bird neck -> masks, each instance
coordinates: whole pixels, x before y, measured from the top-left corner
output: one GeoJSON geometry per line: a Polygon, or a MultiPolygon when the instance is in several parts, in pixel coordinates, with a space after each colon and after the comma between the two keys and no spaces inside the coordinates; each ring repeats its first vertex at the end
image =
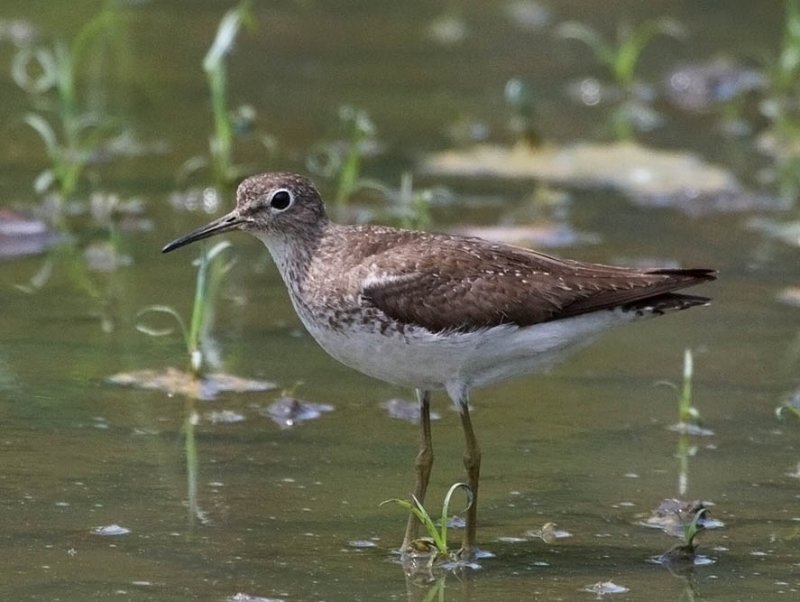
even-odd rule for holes
{"type": "Polygon", "coordinates": [[[326,221],[313,228],[305,229],[301,232],[255,232],[255,236],[265,245],[273,259],[285,283],[290,290],[297,290],[298,285],[303,282],[312,260],[313,255],[331,228],[336,226],[330,222],[326,221]]]}

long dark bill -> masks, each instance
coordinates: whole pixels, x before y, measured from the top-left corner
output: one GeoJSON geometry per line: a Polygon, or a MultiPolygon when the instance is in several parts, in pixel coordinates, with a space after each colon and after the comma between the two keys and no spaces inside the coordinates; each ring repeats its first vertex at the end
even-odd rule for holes
{"type": "Polygon", "coordinates": [[[210,237],[222,233],[239,229],[247,220],[240,217],[235,210],[215,220],[208,224],[190,232],[187,234],[169,243],[163,247],[162,252],[167,253],[190,243],[210,237]]]}

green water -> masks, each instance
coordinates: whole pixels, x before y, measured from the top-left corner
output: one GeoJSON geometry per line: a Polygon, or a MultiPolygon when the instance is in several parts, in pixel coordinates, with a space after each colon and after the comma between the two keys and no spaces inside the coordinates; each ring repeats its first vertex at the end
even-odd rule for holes
{"type": "MultiPolygon", "coordinates": [[[[100,189],[142,199],[153,230],[121,233],[121,247],[133,263],[109,273],[84,271],[80,250],[108,235],[87,219],[73,217],[74,247],[0,263],[0,550],[0,599],[224,600],[238,593],[290,600],[589,600],[585,587],[608,579],[630,590],[609,598],[636,600],[792,600],[799,587],[800,482],[792,474],[800,460],[800,421],[777,421],[773,410],[797,384],[798,310],[774,300],[782,288],[799,282],[797,251],[744,227],[754,213],[714,214],[693,219],[674,209],[640,209],[612,192],[574,191],[569,223],[600,236],[602,243],[554,250],[570,257],[609,262],[652,258],[720,269],[720,281],[703,288],[715,304],[614,332],[555,370],[474,394],[474,424],[483,449],[479,544],[496,555],[478,570],[407,577],[394,554],[406,521],[401,509],[378,503],[410,492],[417,427],[389,418],[379,404],[412,394],[363,377],[329,359],[303,331],[261,244],[243,235],[230,235],[237,261],[226,281],[214,331],[224,371],[293,387],[297,397],[336,406],[321,418],[284,431],[259,412],[281,393],[224,394],[215,401],[189,403],[180,396],[110,386],[105,379],[118,372],[187,364],[180,338],[152,339],[135,330],[136,313],[148,304],[169,304],[188,314],[193,292],[195,250],[161,256],[161,245],[211,217],[174,209],[168,201],[183,161],[206,150],[212,120],[201,62],[228,2],[129,2],[122,11],[129,68],[117,78],[126,118],[142,141],[166,143],[168,153],[119,160],[93,169],[100,189]],[[657,381],[680,381],[683,350],[695,349],[695,402],[715,436],[691,439],[686,499],[707,500],[724,527],[701,535],[699,551],[715,562],[679,576],[650,561],[677,541],[638,524],[663,498],[678,496],[679,436],[666,428],[676,421],[675,393],[657,381]],[[196,456],[187,460],[185,418],[194,410],[202,416],[215,409],[237,412],[246,419],[230,425],[202,421],[194,429],[196,456]],[[524,534],[552,521],[573,536],[550,544],[524,534]],[[53,272],[42,288],[29,294],[19,290],[50,262],[53,272]],[[189,467],[196,471],[198,517],[188,506],[189,467]],[[117,524],[131,531],[123,536],[99,536],[92,529],[117,524]],[[377,544],[364,550],[349,544],[359,539],[377,544]]],[[[252,140],[238,149],[241,163],[305,171],[304,158],[317,142],[335,135],[336,109],[343,102],[366,109],[375,123],[384,153],[365,162],[366,174],[396,185],[422,154],[448,146],[447,127],[460,118],[486,121],[494,139],[508,139],[502,89],[512,75],[536,80],[545,137],[559,142],[597,136],[599,115],[564,98],[567,82],[585,74],[600,75],[585,49],[552,38],[551,27],[528,32],[510,24],[502,3],[462,2],[450,6],[467,25],[467,37],[450,47],[432,42],[426,32],[444,5],[424,2],[286,2],[256,3],[260,27],[243,35],[230,61],[231,99],[258,109],[258,127],[275,136],[280,150],[273,160],[252,140]]],[[[689,29],[687,41],[660,40],[643,56],[643,75],[655,82],[673,65],[726,52],[749,56],[777,50],[783,9],[780,2],[659,2],[552,2],[553,20],[583,19],[609,32],[621,18],[639,20],[669,12],[689,29]]],[[[40,141],[20,121],[31,105],[3,67],[0,72],[2,206],[34,206],[33,179],[47,164],[40,141]]],[[[713,116],[687,116],[659,103],[669,125],[640,139],[657,147],[688,148],[732,169],[750,184],[768,160],[752,151],[752,143],[723,137],[713,116]]],[[[437,227],[463,222],[493,224],[523,205],[534,184],[418,177],[420,185],[448,184],[463,203],[433,208],[437,227]]],[[[5,1],[0,18],[24,18],[40,27],[45,38],[70,37],[98,10],[98,2],[5,1]]],[[[441,393],[434,399],[436,460],[430,494],[434,510],[452,482],[462,479],[459,418],[441,393]]],[[[14,51],[5,44],[0,55],[8,67],[14,51]]],[[[325,194],[333,196],[333,183],[320,181],[325,194]]]]}

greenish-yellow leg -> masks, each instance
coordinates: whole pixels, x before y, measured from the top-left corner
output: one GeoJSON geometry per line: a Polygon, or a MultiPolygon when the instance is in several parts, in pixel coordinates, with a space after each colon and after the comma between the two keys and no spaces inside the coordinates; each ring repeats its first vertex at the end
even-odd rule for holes
{"type": "MultiPolygon", "coordinates": [[[[415,471],[416,477],[415,482],[414,495],[420,503],[424,503],[433,463],[433,452],[431,435],[430,412],[430,392],[417,389],[416,394],[420,411],[419,447],[415,462],[415,471]]],[[[404,554],[408,550],[409,546],[418,536],[419,522],[412,513],[409,518],[401,550],[404,554]]]]}
{"type": "Polygon", "coordinates": [[[472,493],[472,502],[467,511],[464,536],[459,556],[463,559],[467,560],[471,559],[476,550],[477,511],[481,453],[477,439],[474,433],[470,417],[467,396],[463,395],[459,400],[459,409],[463,431],[465,436],[465,450],[463,458],[466,471],[467,483],[472,493]]]}

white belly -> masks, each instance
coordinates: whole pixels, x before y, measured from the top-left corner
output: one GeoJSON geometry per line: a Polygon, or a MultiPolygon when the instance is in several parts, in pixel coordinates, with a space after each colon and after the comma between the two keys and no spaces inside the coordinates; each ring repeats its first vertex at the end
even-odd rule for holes
{"type": "Polygon", "coordinates": [[[365,374],[387,382],[408,387],[429,390],[441,389],[462,390],[486,386],[512,377],[546,370],[572,352],[592,342],[597,335],[612,325],[637,319],[636,313],[613,310],[524,327],[505,325],[467,333],[434,334],[420,328],[408,328],[404,334],[394,331],[383,333],[367,330],[334,330],[310,320],[303,320],[311,335],[330,355],[344,364],[365,374]]]}

